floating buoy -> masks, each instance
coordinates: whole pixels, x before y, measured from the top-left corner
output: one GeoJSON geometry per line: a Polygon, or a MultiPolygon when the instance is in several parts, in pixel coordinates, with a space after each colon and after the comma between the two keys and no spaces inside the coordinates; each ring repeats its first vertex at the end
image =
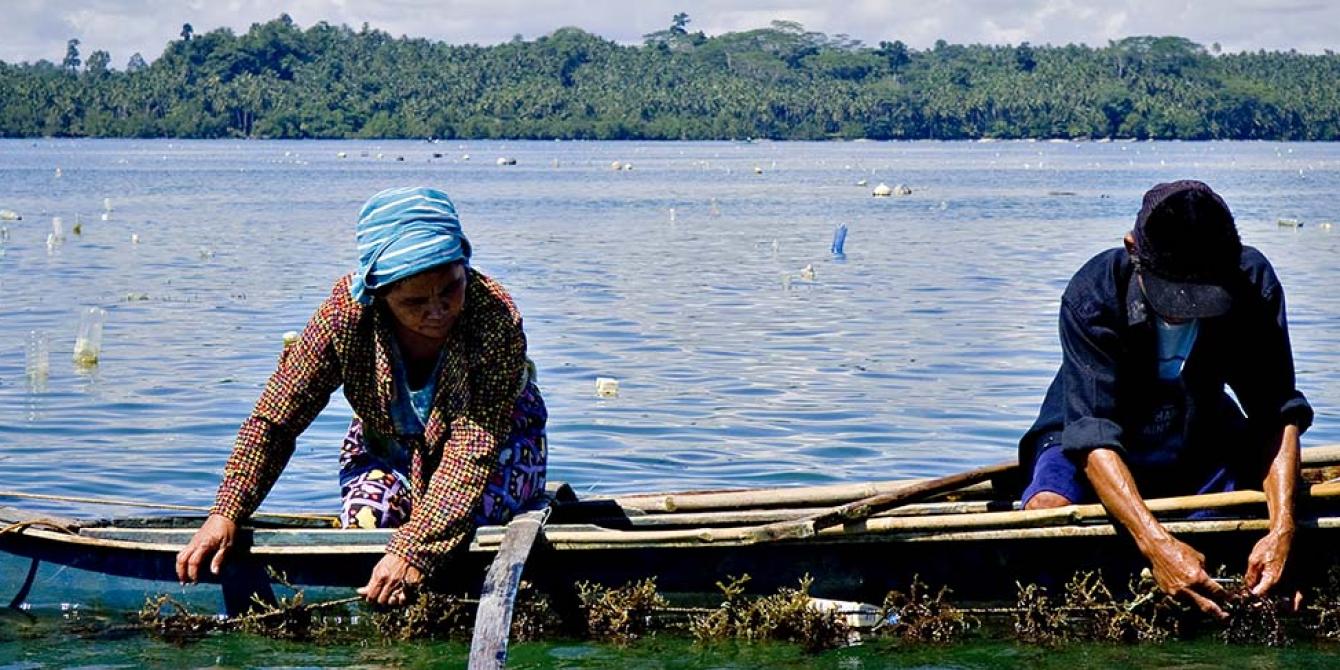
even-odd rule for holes
{"type": "Polygon", "coordinates": [[[110,212],[104,211],[100,216],[100,220],[105,222],[110,220],[110,212]]]}
{"type": "Polygon", "coordinates": [[[56,169],[55,167],[54,177],[57,178],[61,178],[63,175],[61,168],[57,167],[56,169]]]}
{"type": "Polygon", "coordinates": [[[1330,230],[1333,228],[1333,224],[1330,222],[1323,222],[1318,224],[1318,228],[1322,230],[1330,230]]]}
{"type": "Polygon", "coordinates": [[[105,197],[103,201],[104,210],[109,212],[113,210],[112,203],[109,197],[105,197]]]}
{"type": "Polygon", "coordinates": [[[814,281],[816,274],[812,264],[807,264],[799,273],[800,278],[807,281],[814,281]]]}
{"type": "Polygon", "coordinates": [[[343,151],[341,151],[336,154],[338,158],[343,159],[347,158],[347,153],[343,151]]]}
{"type": "Polygon", "coordinates": [[[755,166],[754,169],[754,173],[759,175],[763,174],[763,169],[759,166],[755,166]]]}
{"type": "Polygon", "coordinates": [[[874,189],[872,195],[875,197],[890,197],[893,193],[893,189],[881,181],[874,189]]]}
{"type": "Polygon", "coordinates": [[[619,382],[616,378],[602,377],[596,377],[595,384],[596,396],[603,398],[613,398],[618,396],[619,390],[619,382]]]}
{"type": "Polygon", "coordinates": [[[203,246],[198,248],[198,252],[200,259],[205,260],[212,259],[215,255],[213,251],[203,246]]]}
{"type": "Polygon", "coordinates": [[[508,157],[499,157],[496,161],[497,166],[505,166],[516,165],[518,161],[514,158],[508,157]]]}
{"type": "Polygon", "coordinates": [[[864,187],[868,185],[868,180],[863,178],[864,179],[861,179],[856,182],[856,186],[860,187],[864,187]]]}
{"type": "Polygon", "coordinates": [[[16,211],[7,209],[0,209],[0,220],[7,221],[13,221],[22,220],[22,216],[16,211]]]}
{"type": "Polygon", "coordinates": [[[633,163],[629,163],[625,162],[623,166],[623,170],[625,171],[629,171],[633,170],[633,163]]]}
{"type": "Polygon", "coordinates": [[[610,165],[611,170],[618,171],[623,170],[623,163],[618,160],[614,160],[610,165]]]}
{"type": "Polygon", "coordinates": [[[893,195],[900,196],[904,196],[912,194],[912,189],[902,184],[897,184],[892,188],[893,195]]]}
{"type": "Polygon", "coordinates": [[[669,208],[669,219],[671,223],[676,223],[676,212],[675,208],[669,208]]]}
{"type": "Polygon", "coordinates": [[[132,234],[131,237],[131,243],[134,245],[138,245],[140,242],[140,238],[138,234],[132,234]]]}
{"type": "Polygon", "coordinates": [[[1304,224],[1297,219],[1285,218],[1280,218],[1277,222],[1278,227],[1301,228],[1304,224]]]}
{"type": "Polygon", "coordinates": [[[466,153],[462,155],[461,160],[467,161],[471,159],[471,158],[470,154],[466,153]]]}

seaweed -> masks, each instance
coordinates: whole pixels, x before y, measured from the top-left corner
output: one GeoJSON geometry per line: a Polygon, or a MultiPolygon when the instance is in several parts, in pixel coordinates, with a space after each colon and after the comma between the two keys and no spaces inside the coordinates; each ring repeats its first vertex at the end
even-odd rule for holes
{"type": "Polygon", "coordinates": [[[1180,629],[1177,606],[1158,589],[1151,576],[1145,572],[1132,580],[1127,587],[1133,598],[1123,601],[1115,597],[1098,572],[1081,572],[1075,574],[1065,588],[1065,605],[1072,615],[1068,620],[1072,627],[1072,635],[1081,639],[1124,643],[1161,642],[1178,633],[1180,629]]]}
{"type": "Polygon", "coordinates": [[[196,641],[215,631],[225,628],[226,618],[195,613],[185,604],[166,594],[147,597],[145,603],[132,618],[150,632],[168,641],[179,643],[196,641]]]}
{"type": "Polygon", "coordinates": [[[880,623],[873,630],[907,641],[918,642],[946,643],[959,638],[980,624],[977,620],[968,616],[961,610],[948,603],[946,597],[952,591],[947,587],[942,587],[931,596],[929,587],[914,575],[907,594],[894,590],[887,594],[881,607],[879,617],[880,623]]]}
{"type": "Polygon", "coordinates": [[[542,639],[559,630],[562,622],[549,597],[535,588],[530,582],[522,581],[519,585],[514,607],[510,633],[511,639],[515,641],[533,641],[542,639]]]}
{"type": "Polygon", "coordinates": [[[801,578],[799,588],[783,588],[773,595],[747,599],[743,598],[744,586],[750,577],[746,575],[737,578],[731,578],[725,583],[716,583],[727,599],[717,608],[704,616],[692,618],[689,630],[700,643],[730,639],[751,641],[764,640],[784,641],[801,644],[807,651],[819,651],[845,645],[851,638],[851,630],[836,610],[822,610],[813,606],[808,593],[813,581],[809,574],[801,578]]]}
{"type": "Polygon", "coordinates": [[[1227,643],[1234,644],[1280,647],[1288,645],[1290,640],[1287,634],[1286,627],[1281,619],[1281,609],[1277,598],[1269,596],[1259,596],[1252,593],[1242,584],[1230,591],[1226,609],[1229,615],[1226,627],[1220,634],[1220,638],[1227,643]]]}
{"type": "Polygon", "coordinates": [[[397,608],[379,608],[374,610],[370,618],[374,628],[383,639],[402,641],[448,638],[457,635],[468,634],[473,626],[474,609],[464,598],[433,591],[411,588],[406,591],[406,604],[397,608]]]}
{"type": "Polygon", "coordinates": [[[668,606],[666,599],[657,592],[654,577],[613,589],[588,582],[580,582],[576,585],[581,609],[585,614],[586,634],[595,639],[616,644],[626,644],[647,634],[652,627],[653,613],[668,606]]]}
{"type": "Polygon", "coordinates": [[[1018,599],[1013,617],[1013,629],[1018,640],[1022,642],[1052,646],[1066,641],[1072,637],[1072,630],[1066,613],[1053,604],[1044,587],[1032,583],[1026,586],[1016,583],[1018,590],[1018,599]]]}
{"type": "Polygon", "coordinates": [[[1333,641],[1340,640],[1340,567],[1334,566],[1327,571],[1326,585],[1314,589],[1312,602],[1305,608],[1311,619],[1308,627],[1316,637],[1333,641]]]}

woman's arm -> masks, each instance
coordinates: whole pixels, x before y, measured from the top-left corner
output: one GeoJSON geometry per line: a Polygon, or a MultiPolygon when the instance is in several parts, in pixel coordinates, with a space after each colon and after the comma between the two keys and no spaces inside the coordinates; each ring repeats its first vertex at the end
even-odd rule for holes
{"type": "Polygon", "coordinates": [[[293,452],[297,437],[325,406],[341,381],[340,367],[334,346],[340,290],[347,292],[347,286],[342,282],[336,285],[336,293],[321,306],[306,327],[299,341],[282,352],[277,370],[273,373],[251,415],[243,422],[223,475],[209,518],[177,557],[176,572],[182,582],[196,582],[202,565],[208,563],[212,572],[218,574],[234,541],[237,522],[250,516],[269,492],[293,452]]]}

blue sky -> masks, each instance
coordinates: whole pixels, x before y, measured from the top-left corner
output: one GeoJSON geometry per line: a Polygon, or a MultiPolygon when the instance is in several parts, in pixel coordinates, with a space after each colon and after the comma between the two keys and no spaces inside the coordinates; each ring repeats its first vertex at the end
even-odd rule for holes
{"type": "Polygon", "coordinates": [[[1218,41],[1226,51],[1295,49],[1312,53],[1340,49],[1340,2],[1313,0],[851,0],[828,2],[793,0],[473,0],[280,0],[0,0],[0,61],[61,60],[69,37],[80,38],[84,56],[96,49],[108,50],[117,69],[136,51],[153,61],[187,21],[199,32],[225,26],[242,33],[252,24],[287,12],[304,28],[320,20],[357,27],[365,22],[387,32],[459,43],[496,43],[520,34],[529,40],[563,26],[577,26],[619,42],[636,43],[642,34],[666,27],[675,12],[688,12],[692,28],[712,34],[761,27],[776,19],[797,20],[812,30],[849,35],[870,44],[899,38],[914,48],[927,48],[940,38],[955,43],[1105,44],[1110,39],[1147,34],[1184,36],[1208,46],[1218,41]]]}

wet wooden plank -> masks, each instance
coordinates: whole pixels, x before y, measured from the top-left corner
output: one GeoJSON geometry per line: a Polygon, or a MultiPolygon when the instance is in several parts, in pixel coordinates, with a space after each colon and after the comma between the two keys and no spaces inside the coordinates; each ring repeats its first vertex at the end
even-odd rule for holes
{"type": "Polygon", "coordinates": [[[514,603],[522,572],[533,545],[548,515],[548,509],[523,513],[515,518],[507,525],[502,544],[484,579],[480,597],[468,666],[470,670],[493,670],[502,668],[506,665],[507,646],[514,603]]]}

